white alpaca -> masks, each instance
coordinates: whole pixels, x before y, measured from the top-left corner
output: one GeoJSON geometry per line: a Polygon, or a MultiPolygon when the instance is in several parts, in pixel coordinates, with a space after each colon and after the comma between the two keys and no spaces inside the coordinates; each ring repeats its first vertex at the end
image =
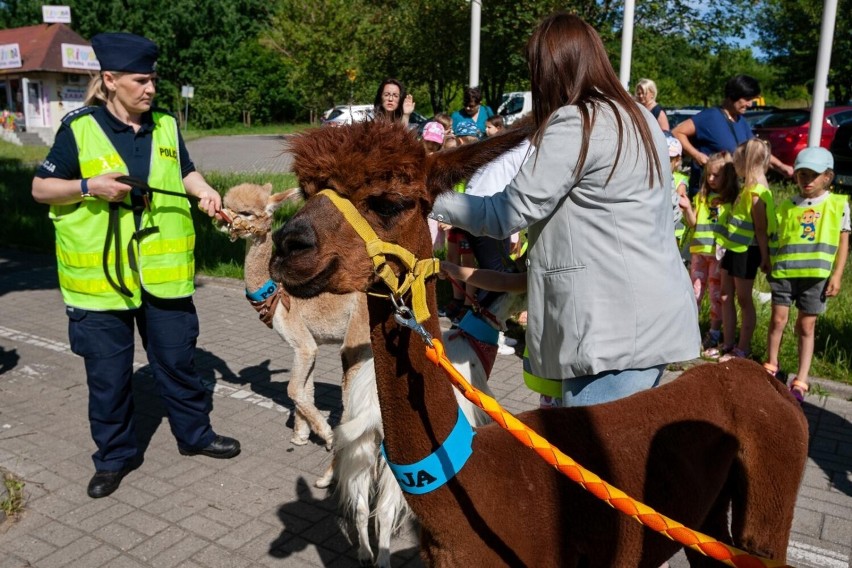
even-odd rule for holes
{"type": "MultiPolygon", "coordinates": [[[[358,557],[361,565],[375,563],[380,567],[390,567],[390,540],[411,514],[399,485],[379,450],[383,438],[382,421],[377,392],[374,364],[372,359],[361,367],[351,382],[347,404],[348,418],[335,428],[335,438],[333,466],[339,504],[347,521],[353,524],[358,536],[358,557]],[[374,518],[379,553],[375,558],[369,540],[368,525],[371,514],[374,518]]],[[[483,354],[491,361],[481,361],[479,353],[465,335],[457,330],[444,331],[442,339],[447,357],[467,380],[478,389],[490,395],[487,380],[496,352],[497,324],[485,317],[478,317],[473,327],[490,326],[493,330],[490,353],[483,354]]],[[[504,321],[509,314],[518,311],[518,302],[524,300],[526,296],[503,294],[490,306],[498,321],[504,321]]],[[[470,423],[475,426],[486,424],[491,419],[456,391],[456,397],[460,407],[470,423]]]]}
{"type": "MultiPolygon", "coordinates": [[[[289,199],[299,197],[300,193],[297,189],[275,194],[271,193],[271,185],[242,184],[228,190],[223,199],[223,211],[228,220],[217,220],[220,230],[228,233],[233,241],[239,238],[246,240],[246,253],[244,267],[246,291],[252,304],[259,313],[262,321],[274,329],[295,352],[292,375],[287,391],[295,406],[293,435],[290,442],[296,445],[306,445],[312,431],[324,440],[328,449],[332,447],[333,431],[314,403],[314,381],[313,377],[318,345],[332,343],[340,344],[343,373],[341,387],[344,412],[342,420],[347,418],[347,391],[352,377],[371,355],[365,295],[360,293],[342,295],[324,294],[311,299],[291,298],[269,278],[269,264],[273,246],[270,234],[273,212],[289,199]],[[262,296],[253,301],[250,294],[257,290],[262,296]]],[[[327,487],[331,480],[332,469],[315,483],[319,487],[327,487]]]]}

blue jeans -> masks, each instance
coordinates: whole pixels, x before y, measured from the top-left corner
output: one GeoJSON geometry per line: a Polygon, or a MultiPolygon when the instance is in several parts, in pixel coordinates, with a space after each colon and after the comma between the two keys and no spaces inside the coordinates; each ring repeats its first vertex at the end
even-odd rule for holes
{"type": "Polygon", "coordinates": [[[666,366],[666,364],[644,369],[632,369],[617,371],[606,371],[593,376],[585,376],[562,380],[562,407],[585,406],[617,400],[654,387],[658,385],[666,366]]]}

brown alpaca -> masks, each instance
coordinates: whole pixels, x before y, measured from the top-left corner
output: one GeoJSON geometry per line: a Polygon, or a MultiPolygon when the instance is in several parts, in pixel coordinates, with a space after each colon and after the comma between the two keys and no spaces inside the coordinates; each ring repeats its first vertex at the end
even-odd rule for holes
{"type": "MultiPolygon", "coordinates": [[[[518,417],[577,461],[627,493],[677,521],[762,556],[784,561],[797,493],[807,454],[807,424],[797,404],[783,386],[750,361],[695,367],[670,384],[611,403],[588,407],[529,411],[518,417]]],[[[426,564],[442,566],[525,566],[658,567],[681,547],[604,504],[546,464],[494,423],[477,429],[469,462],[445,485],[433,492],[405,497],[421,524],[421,554],[426,564]]],[[[273,236],[278,247],[270,269],[291,293],[309,297],[324,292],[344,293],[384,288],[375,276],[363,242],[327,197],[313,195],[327,187],[351,201],[383,240],[401,245],[422,259],[432,255],[426,216],[436,196],[518,141],[526,133],[513,132],[429,158],[404,127],[376,122],[343,128],[310,131],[293,139],[294,169],[309,200],[299,214],[273,236]]],[[[388,458],[398,464],[414,463],[435,451],[455,425],[457,408],[452,389],[440,370],[426,359],[422,339],[396,323],[390,301],[370,295],[368,303],[378,389],[388,458]]],[[[439,336],[433,278],[426,284],[431,317],[423,325],[434,337],[439,336]]],[[[717,565],[715,561],[688,550],[692,565],[717,565]]],[[[390,261],[399,274],[402,265],[390,261]]]]}
{"type": "MultiPolygon", "coordinates": [[[[341,354],[343,370],[341,385],[343,401],[347,401],[349,381],[371,355],[365,296],[359,292],[345,295],[325,294],[312,299],[290,298],[285,294],[274,303],[256,306],[263,320],[280,335],[295,352],[292,376],[287,391],[296,408],[294,415],[294,432],[290,442],[296,445],[307,444],[311,430],[324,440],[329,450],[334,439],[332,429],[314,403],[314,370],[318,345],[329,343],[342,343],[341,354]]],[[[224,210],[231,223],[218,222],[220,229],[230,234],[232,241],[241,238],[246,239],[246,252],[244,268],[246,290],[250,292],[261,289],[270,279],[269,264],[273,249],[270,233],[273,212],[299,191],[293,190],[272,195],[272,185],[243,184],[229,189],[223,199],[224,210]]],[[[326,486],[329,480],[324,477],[319,483],[326,486]]]]}

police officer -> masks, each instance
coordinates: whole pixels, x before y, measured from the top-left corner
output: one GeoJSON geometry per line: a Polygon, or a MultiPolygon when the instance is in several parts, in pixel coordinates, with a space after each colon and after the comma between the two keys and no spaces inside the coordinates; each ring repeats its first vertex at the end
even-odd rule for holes
{"type": "Polygon", "coordinates": [[[221,197],[193,167],[173,116],[151,106],[155,91],[157,46],[146,38],[126,33],[101,33],[91,40],[102,71],[89,85],[86,106],[64,116],[53,147],[33,179],[32,194],[37,202],[49,204],[56,235],[59,282],[69,320],[69,335],[72,351],[84,358],[89,392],[89,422],[97,450],[92,456],[96,471],[87,488],[90,498],[104,497],[115,491],[126,474],[141,463],[134,426],[134,412],[131,383],[134,354],[134,327],[138,327],[158,389],[166,404],[170,426],[181,454],[231,459],[241,451],[237,440],[215,434],[210,423],[211,398],[195,369],[193,356],[199,331],[194,301],[194,231],[190,211],[191,200],[211,217],[221,209],[221,197]],[[119,178],[128,175],[143,182],[132,187],[119,178]]]}

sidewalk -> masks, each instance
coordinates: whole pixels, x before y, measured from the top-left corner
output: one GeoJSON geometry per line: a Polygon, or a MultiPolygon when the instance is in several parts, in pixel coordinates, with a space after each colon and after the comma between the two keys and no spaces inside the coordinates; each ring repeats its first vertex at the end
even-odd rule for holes
{"type": "MultiPolygon", "coordinates": [[[[292,406],[285,393],[293,353],[274,333],[261,324],[244,298],[240,281],[201,278],[196,297],[201,326],[197,365],[214,388],[213,423],[218,432],[240,438],[244,451],[237,458],[222,461],[179,455],[152,384],[141,346],[137,349],[134,388],[146,462],[124,480],[119,490],[110,497],[92,501],[84,492],[92,471],[90,455],[93,450],[86,418],[87,393],[81,360],[71,353],[52,258],[0,249],[0,466],[25,479],[28,502],[20,520],[0,524],[0,568],[31,566],[126,567],[357,566],[355,550],[340,525],[333,496],[312,486],[328,465],[330,456],[317,442],[299,448],[289,443],[292,406]]],[[[789,560],[797,566],[848,567],[852,542],[852,404],[849,389],[821,401],[809,396],[805,408],[812,432],[810,458],[798,503],[789,560]]],[[[536,399],[521,385],[519,358],[502,356],[497,359],[491,383],[499,400],[513,412],[535,407],[536,399]]],[[[340,362],[334,349],[323,347],[316,371],[318,406],[336,423],[340,412],[340,362]]],[[[416,531],[411,527],[393,541],[393,566],[418,566],[416,531]]],[[[680,553],[671,566],[686,566],[680,553]]]]}
{"type": "MultiPolygon", "coordinates": [[[[87,392],[82,360],[70,352],[63,306],[57,286],[55,259],[0,248],[0,467],[23,478],[28,499],[24,513],[15,521],[0,522],[0,568],[72,566],[76,568],[199,567],[345,567],[358,565],[353,538],[342,530],[333,494],[312,485],[330,463],[330,454],[317,442],[301,447],[290,445],[293,407],[286,394],[293,352],[273,331],[265,327],[245,299],[241,281],[201,278],[195,298],[201,323],[196,365],[214,390],[213,426],[219,433],[237,437],[244,451],[231,461],[179,455],[161,404],[153,390],[145,354],[137,344],[134,384],[140,437],[145,448],[145,463],[125,478],[116,494],[95,501],[86,496],[86,486],[94,470],[90,456],[94,449],[87,423],[87,392]]],[[[810,457],[798,501],[788,560],[793,566],[839,568],[852,567],[852,389],[822,382],[832,395],[823,401],[809,396],[804,408],[811,430],[810,457]]],[[[201,171],[287,171],[290,157],[282,154],[282,139],[275,137],[210,138],[188,143],[190,152],[201,171]]],[[[500,402],[512,413],[536,407],[538,398],[523,386],[519,358],[499,356],[489,384],[500,402]]],[[[318,407],[336,424],[340,415],[340,363],[335,348],[322,347],[315,371],[318,407]]],[[[392,541],[394,567],[419,567],[416,527],[410,526],[392,541]]],[[[687,566],[682,552],[670,562],[672,568],[687,566]]]]}

